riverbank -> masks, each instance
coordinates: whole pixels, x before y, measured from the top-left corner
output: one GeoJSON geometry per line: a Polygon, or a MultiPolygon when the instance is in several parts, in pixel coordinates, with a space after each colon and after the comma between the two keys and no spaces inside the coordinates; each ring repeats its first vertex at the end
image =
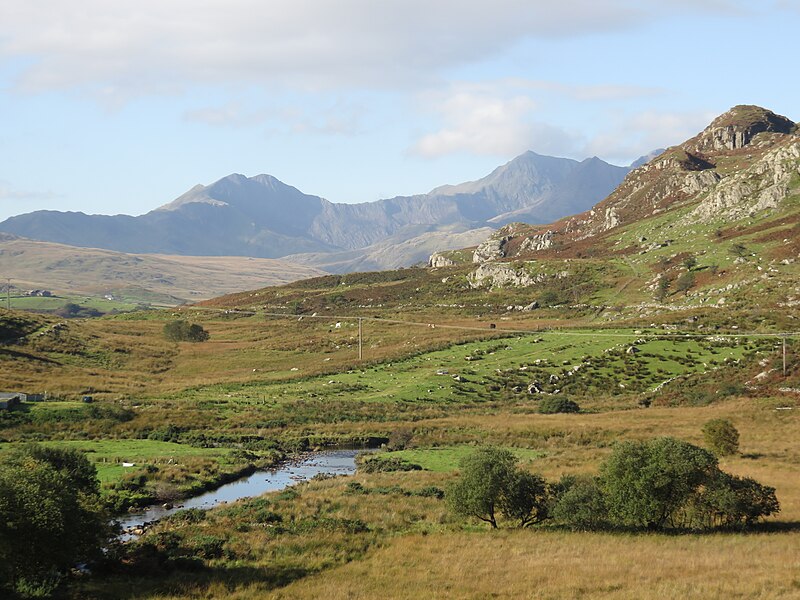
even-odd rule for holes
{"type": "Polygon", "coordinates": [[[272,491],[279,491],[296,483],[308,480],[320,475],[347,475],[356,473],[356,457],[362,450],[349,449],[305,453],[285,458],[278,464],[266,469],[254,469],[245,476],[225,483],[205,492],[186,499],[181,504],[165,503],[152,505],[144,510],[117,516],[115,520],[123,530],[121,540],[131,539],[140,535],[156,522],[179,511],[192,508],[205,510],[242,499],[260,495],[272,491]]]}

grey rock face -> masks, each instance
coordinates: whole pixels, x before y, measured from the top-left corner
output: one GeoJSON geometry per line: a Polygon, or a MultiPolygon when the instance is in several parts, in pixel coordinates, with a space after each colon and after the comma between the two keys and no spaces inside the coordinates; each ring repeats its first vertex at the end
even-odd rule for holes
{"type": "MultiPolygon", "coordinates": [[[[507,263],[500,263],[488,262],[482,264],[468,276],[468,281],[471,287],[476,288],[489,287],[493,288],[516,287],[527,287],[542,283],[550,279],[561,279],[569,276],[568,272],[564,271],[551,275],[544,273],[531,273],[524,268],[516,267],[507,263]]],[[[520,307],[518,310],[533,309],[532,304],[527,307],[520,307]]]]}
{"type": "Polygon", "coordinates": [[[473,254],[473,263],[482,263],[497,260],[505,257],[505,253],[504,248],[506,244],[511,238],[510,236],[504,236],[500,237],[492,236],[477,247],[473,254]]]}
{"type": "Polygon", "coordinates": [[[452,260],[439,253],[435,253],[430,256],[428,263],[428,266],[432,268],[446,267],[455,265],[456,263],[452,260]]]}
{"type": "Polygon", "coordinates": [[[764,157],[749,168],[735,174],[721,181],[688,217],[689,221],[698,220],[706,222],[719,219],[732,220],[755,214],[767,210],[776,208],[789,195],[791,179],[800,174],[800,139],[789,143],[785,144],[767,153],[764,157]]]}
{"type": "Polygon", "coordinates": [[[549,230],[542,234],[534,235],[529,237],[524,240],[520,247],[520,251],[538,251],[550,248],[554,245],[555,232],[549,230]]]}
{"type": "Polygon", "coordinates": [[[694,149],[701,153],[720,151],[729,151],[742,148],[751,143],[754,137],[760,133],[769,132],[788,134],[792,132],[795,126],[794,122],[784,117],[759,107],[753,106],[737,106],[716,118],[696,139],[693,145],[694,149]]]}

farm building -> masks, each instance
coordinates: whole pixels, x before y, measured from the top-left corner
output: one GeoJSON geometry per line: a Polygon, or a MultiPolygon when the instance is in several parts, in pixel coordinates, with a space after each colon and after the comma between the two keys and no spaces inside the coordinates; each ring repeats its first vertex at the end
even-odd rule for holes
{"type": "Polygon", "coordinates": [[[8,409],[18,405],[22,402],[40,402],[46,399],[44,394],[34,394],[22,392],[0,392],[0,409],[8,409]]]}

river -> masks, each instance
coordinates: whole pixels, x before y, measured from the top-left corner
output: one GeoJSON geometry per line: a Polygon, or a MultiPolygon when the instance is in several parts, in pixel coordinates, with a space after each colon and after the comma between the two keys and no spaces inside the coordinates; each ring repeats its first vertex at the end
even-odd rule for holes
{"type": "Polygon", "coordinates": [[[296,462],[291,462],[274,470],[266,470],[258,471],[249,476],[221,486],[216,489],[182,501],[178,501],[174,508],[166,508],[161,505],[153,505],[143,511],[127,514],[115,519],[121,526],[124,532],[120,539],[125,540],[135,537],[131,530],[139,528],[182,510],[192,508],[207,509],[244,498],[258,496],[267,492],[281,490],[296,483],[310,479],[319,474],[334,475],[347,475],[354,474],[356,470],[355,457],[362,450],[333,450],[314,454],[296,462]]]}

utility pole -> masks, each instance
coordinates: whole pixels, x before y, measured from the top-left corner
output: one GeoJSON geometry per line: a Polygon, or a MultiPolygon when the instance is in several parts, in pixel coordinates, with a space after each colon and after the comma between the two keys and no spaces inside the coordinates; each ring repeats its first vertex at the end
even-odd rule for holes
{"type": "Polygon", "coordinates": [[[10,295],[11,279],[7,277],[7,310],[10,310],[10,295]]]}
{"type": "Polygon", "coordinates": [[[363,360],[363,356],[362,333],[362,317],[358,317],[358,357],[359,361],[363,360]]]}
{"type": "Polygon", "coordinates": [[[783,368],[783,377],[786,378],[787,366],[787,351],[786,338],[785,334],[782,338],[783,346],[782,350],[783,368]]]}

